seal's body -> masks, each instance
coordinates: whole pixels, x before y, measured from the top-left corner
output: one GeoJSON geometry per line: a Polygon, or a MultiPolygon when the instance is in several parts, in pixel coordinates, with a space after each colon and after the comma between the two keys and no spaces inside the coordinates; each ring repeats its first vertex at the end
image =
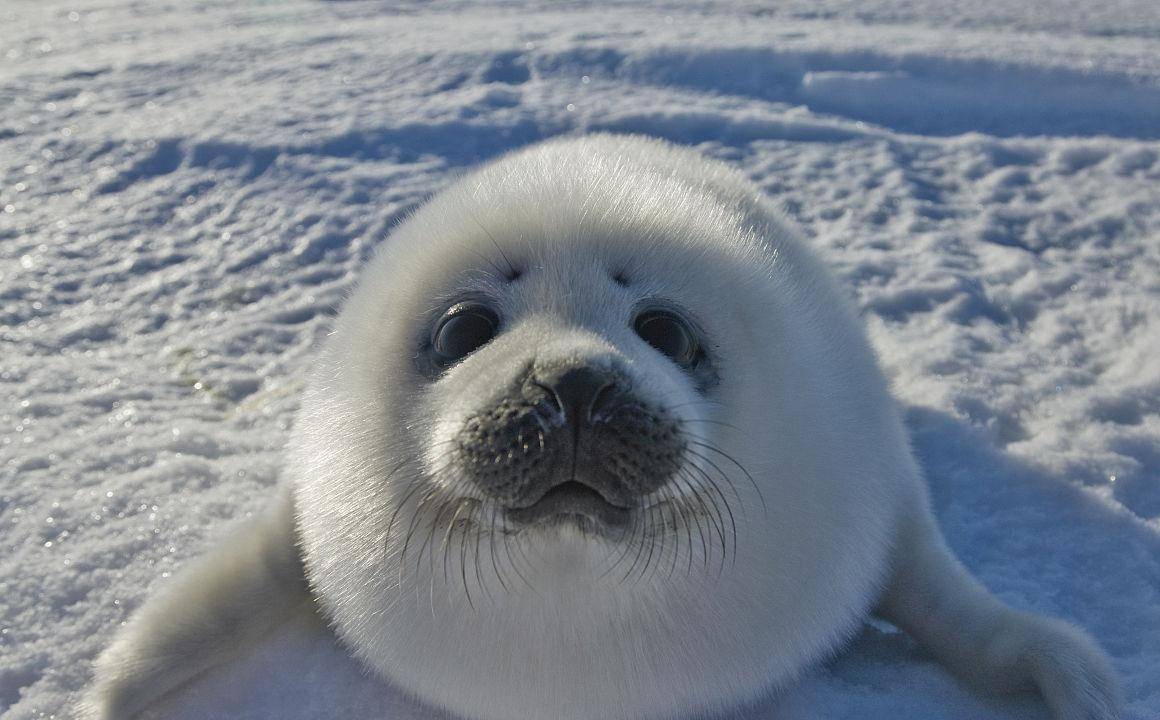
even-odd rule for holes
{"type": "Polygon", "coordinates": [[[950,556],[933,521],[923,483],[884,381],[854,313],[821,264],[755,188],[725,166],[658,141],[608,135],[547,143],[500,159],[453,185],[400,226],[373,262],[341,315],[302,405],[287,464],[289,482],[278,509],[244,539],[204,561],[179,584],[202,589],[192,604],[179,590],[148,605],[98,664],[96,703],[117,718],[223,657],[228,633],[259,633],[305,594],[304,574],[323,614],[355,655],[406,691],[467,718],[680,718],[735,706],[787,681],[849,638],[873,609],[913,634],[966,679],[996,691],[1038,686],[1059,718],[1115,718],[1119,695],[1106,660],[1084,635],[1063,623],[1018,613],[995,600],[950,556]],[[156,630],[176,614],[193,618],[184,631],[156,630]]]}

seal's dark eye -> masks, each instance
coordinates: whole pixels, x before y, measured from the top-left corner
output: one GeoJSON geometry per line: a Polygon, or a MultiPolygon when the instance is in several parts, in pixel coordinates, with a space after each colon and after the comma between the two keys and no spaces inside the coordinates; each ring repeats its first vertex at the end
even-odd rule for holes
{"type": "Polygon", "coordinates": [[[689,366],[694,364],[698,355],[698,345],[693,331],[685,321],[674,313],[663,310],[647,310],[638,315],[634,323],[634,331],[647,343],[679,364],[689,366]]]}
{"type": "Polygon", "coordinates": [[[485,344],[493,338],[498,327],[498,318],[492,310],[478,303],[460,303],[449,309],[435,327],[432,338],[432,346],[436,354],[443,360],[449,362],[459,360],[485,344]]]}

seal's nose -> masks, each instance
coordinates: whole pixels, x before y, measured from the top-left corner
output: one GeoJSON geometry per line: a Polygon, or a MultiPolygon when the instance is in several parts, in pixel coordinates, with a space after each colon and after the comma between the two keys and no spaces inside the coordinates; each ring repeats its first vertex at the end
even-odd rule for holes
{"type": "Polygon", "coordinates": [[[617,383],[618,376],[607,370],[589,365],[572,365],[541,373],[535,379],[536,383],[550,392],[551,398],[566,422],[577,425],[591,421],[593,414],[601,402],[605,400],[617,383]]]}
{"type": "MultiPolygon", "coordinates": [[[[651,405],[634,394],[630,377],[613,363],[570,358],[534,364],[497,404],[467,418],[457,436],[453,461],[485,495],[509,509],[528,509],[547,497],[551,502],[540,509],[557,514],[590,514],[593,507],[607,508],[587,502],[597,496],[604,504],[623,509],[634,507],[638,500],[661,487],[682,467],[686,444],[680,423],[663,407],[651,405]]],[[[532,514],[523,519],[532,523],[532,514]]]]}

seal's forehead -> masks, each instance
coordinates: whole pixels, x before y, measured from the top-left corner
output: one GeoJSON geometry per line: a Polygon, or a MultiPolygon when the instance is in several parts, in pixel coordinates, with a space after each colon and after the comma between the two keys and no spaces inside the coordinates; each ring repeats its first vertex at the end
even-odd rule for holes
{"type": "Polygon", "coordinates": [[[742,204],[728,198],[719,187],[634,162],[628,156],[616,154],[581,154],[571,145],[556,153],[541,151],[496,162],[461,180],[433,199],[397,230],[390,242],[391,263],[411,276],[420,275],[428,285],[458,284],[465,276],[475,282],[488,273],[500,276],[537,269],[548,272],[564,268],[568,274],[557,279],[569,285],[577,268],[600,267],[608,274],[659,277],[687,274],[708,256],[752,262],[762,249],[754,215],[742,204]]]}

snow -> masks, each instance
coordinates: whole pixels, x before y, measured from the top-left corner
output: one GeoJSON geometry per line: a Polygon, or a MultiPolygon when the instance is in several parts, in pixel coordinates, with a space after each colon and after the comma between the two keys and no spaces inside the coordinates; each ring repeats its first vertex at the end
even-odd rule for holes
{"type": "MultiPolygon", "coordinates": [[[[0,711],[10,719],[61,717],[89,677],[89,663],[133,607],[271,494],[304,376],[360,266],[401,215],[473,163],[548,136],[592,130],[643,132],[699,147],[742,168],[800,222],[855,296],[904,410],[949,543],[986,586],[1016,606],[1068,618],[1091,631],[1114,658],[1136,720],[1160,717],[1160,130],[1160,6],[1151,0],[1077,1],[797,0],[781,4],[562,4],[370,3],[63,3],[9,2],[0,8],[0,711]]],[[[438,717],[370,677],[320,628],[304,617],[246,657],[185,692],[171,718],[438,717]]],[[[874,623],[841,654],[743,715],[776,718],[1048,718],[1036,698],[988,699],[967,690],[891,628],[874,623]]]]}

